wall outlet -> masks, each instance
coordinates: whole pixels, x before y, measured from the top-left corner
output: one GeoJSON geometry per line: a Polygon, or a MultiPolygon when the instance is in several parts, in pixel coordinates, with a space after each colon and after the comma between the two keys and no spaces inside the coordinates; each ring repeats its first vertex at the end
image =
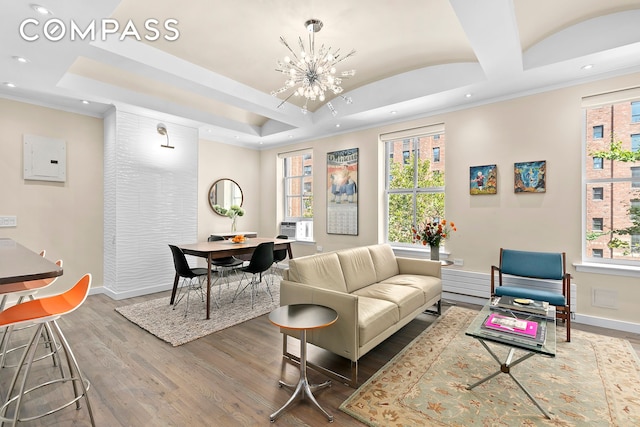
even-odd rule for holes
{"type": "Polygon", "coordinates": [[[323,247],[321,245],[317,245],[317,252],[323,252],[323,247]]]}
{"type": "Polygon", "coordinates": [[[0,216],[0,227],[16,227],[17,225],[17,217],[15,216],[0,216]]]}
{"type": "Polygon", "coordinates": [[[455,264],[453,265],[459,266],[463,266],[463,259],[454,259],[453,263],[455,264]]]}

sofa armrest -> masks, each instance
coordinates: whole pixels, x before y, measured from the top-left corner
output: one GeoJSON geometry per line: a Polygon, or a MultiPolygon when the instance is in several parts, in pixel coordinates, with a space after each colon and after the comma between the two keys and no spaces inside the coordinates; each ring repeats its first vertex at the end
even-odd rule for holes
{"type": "MultiPolygon", "coordinates": [[[[316,304],[333,308],[338,314],[338,320],[329,327],[310,331],[307,341],[354,361],[359,358],[358,323],[358,296],[327,289],[320,288],[286,280],[282,280],[280,284],[280,305],[301,304],[316,304]]],[[[297,336],[294,332],[282,330],[289,335],[297,336]]]]}
{"type": "Polygon", "coordinates": [[[400,257],[396,257],[400,274],[410,274],[431,276],[441,278],[441,263],[438,261],[434,261],[425,259],[421,259],[400,257]]]}

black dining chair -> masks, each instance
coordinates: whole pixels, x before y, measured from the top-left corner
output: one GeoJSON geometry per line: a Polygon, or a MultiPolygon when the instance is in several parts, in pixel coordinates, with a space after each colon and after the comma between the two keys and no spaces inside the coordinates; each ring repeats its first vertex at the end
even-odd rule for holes
{"type": "MultiPolygon", "coordinates": [[[[229,274],[233,271],[237,272],[237,269],[244,264],[244,261],[234,256],[230,256],[222,258],[212,259],[212,267],[216,267],[217,278],[213,285],[215,285],[219,280],[221,281],[225,279],[228,288],[229,284],[229,274]]],[[[226,240],[221,236],[215,235],[210,235],[208,239],[209,242],[218,241],[222,241],[226,240]]],[[[222,284],[221,282],[218,289],[219,300],[220,298],[220,288],[222,284]]]]}
{"type": "MultiPolygon", "coordinates": [[[[250,288],[251,300],[251,307],[254,308],[254,297],[257,293],[259,285],[262,281],[262,274],[270,269],[273,263],[274,257],[274,242],[264,242],[257,246],[252,255],[248,265],[240,268],[243,273],[242,277],[234,295],[232,302],[235,302],[236,299],[245,289],[250,288]],[[243,286],[243,279],[247,279],[246,283],[243,286]],[[249,280],[248,275],[252,275],[249,280]]],[[[273,297],[267,281],[265,280],[266,290],[273,302],[273,297]]]]}
{"type": "MultiPolygon", "coordinates": [[[[188,312],[190,290],[196,290],[200,292],[202,302],[204,302],[204,295],[202,288],[203,277],[206,279],[208,272],[208,268],[191,268],[188,263],[184,254],[181,249],[173,245],[169,245],[172,253],[175,269],[175,276],[170,303],[174,310],[179,302],[186,296],[185,318],[188,312]],[[178,285],[181,278],[183,279],[180,288],[178,285]],[[193,279],[197,279],[195,284],[193,279]]],[[[214,301],[219,308],[218,302],[214,300],[214,301]]]]}
{"type": "MultiPolygon", "coordinates": [[[[279,275],[281,278],[282,276],[280,263],[286,259],[288,255],[287,249],[278,249],[274,251],[274,261],[271,268],[271,275],[279,275]]],[[[288,239],[288,235],[278,235],[275,239],[288,239]]]]}

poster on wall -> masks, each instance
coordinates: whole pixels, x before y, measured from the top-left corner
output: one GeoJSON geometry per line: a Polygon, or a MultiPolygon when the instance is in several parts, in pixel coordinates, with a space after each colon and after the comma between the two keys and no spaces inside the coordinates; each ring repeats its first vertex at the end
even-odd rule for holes
{"type": "Polygon", "coordinates": [[[497,166],[495,165],[473,166],[470,167],[470,195],[497,194],[497,166]]]}
{"type": "Polygon", "coordinates": [[[534,161],[530,162],[522,162],[514,164],[514,193],[542,193],[546,192],[546,161],[534,161]]]}
{"type": "Polygon", "coordinates": [[[358,148],[353,148],[327,153],[327,234],[358,235],[358,148]]]}

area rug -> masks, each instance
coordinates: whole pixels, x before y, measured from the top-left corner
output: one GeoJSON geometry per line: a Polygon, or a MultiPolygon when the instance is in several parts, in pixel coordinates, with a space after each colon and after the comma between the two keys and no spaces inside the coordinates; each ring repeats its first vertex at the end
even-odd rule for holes
{"type": "MultiPolygon", "coordinates": [[[[628,341],[584,332],[573,329],[571,343],[563,342],[564,330],[558,332],[557,354],[555,358],[535,356],[512,368],[511,372],[551,414],[552,420],[547,420],[507,374],[500,374],[470,391],[466,387],[500,368],[478,341],[465,335],[465,330],[478,312],[453,306],[438,320],[397,355],[357,390],[340,406],[341,410],[370,426],[636,426],[640,425],[640,360],[628,341]]],[[[488,344],[503,358],[508,352],[505,346],[488,344]]]]}
{"type": "MultiPolygon", "coordinates": [[[[115,310],[129,320],[159,338],[173,345],[178,346],[270,312],[279,306],[279,279],[276,277],[270,287],[273,301],[265,291],[264,282],[260,285],[258,294],[254,298],[254,305],[252,309],[249,288],[240,294],[236,300],[232,301],[238,282],[233,282],[227,287],[225,282],[220,289],[220,307],[218,308],[213,301],[213,294],[218,299],[218,286],[212,287],[212,297],[210,319],[206,321],[206,303],[202,301],[198,291],[191,290],[188,311],[185,317],[186,298],[181,300],[175,308],[169,304],[170,296],[166,296],[159,298],[116,308],[115,310]]],[[[206,289],[204,295],[206,299],[206,289]]]]}

